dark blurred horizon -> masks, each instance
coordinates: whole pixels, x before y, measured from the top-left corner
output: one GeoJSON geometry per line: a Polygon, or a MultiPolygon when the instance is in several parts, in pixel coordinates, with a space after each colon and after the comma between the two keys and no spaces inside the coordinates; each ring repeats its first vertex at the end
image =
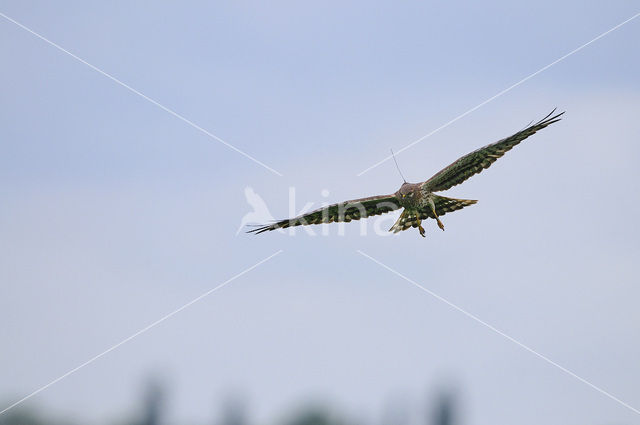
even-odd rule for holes
{"type": "MultiPolygon", "coordinates": [[[[185,422],[194,425],[465,425],[461,418],[458,393],[450,388],[444,389],[440,388],[432,394],[424,397],[424,403],[418,407],[411,408],[400,400],[396,399],[378,414],[367,414],[364,420],[361,413],[356,415],[347,413],[335,403],[312,401],[293,404],[278,416],[265,422],[256,421],[251,414],[250,401],[236,392],[212,403],[213,411],[211,420],[200,422],[185,422]]],[[[131,412],[117,412],[105,421],[88,422],[58,413],[54,414],[37,406],[37,402],[20,405],[0,415],[0,425],[169,425],[186,424],[181,418],[170,419],[169,410],[171,389],[159,379],[150,379],[144,384],[139,401],[131,412]]]]}

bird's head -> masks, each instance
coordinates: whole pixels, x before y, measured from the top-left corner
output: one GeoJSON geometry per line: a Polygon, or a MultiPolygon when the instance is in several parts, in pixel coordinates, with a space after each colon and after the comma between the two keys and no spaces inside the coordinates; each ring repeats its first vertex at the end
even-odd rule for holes
{"type": "Polygon", "coordinates": [[[413,197],[414,193],[413,187],[414,185],[410,183],[405,182],[395,194],[398,199],[405,199],[413,197]]]}

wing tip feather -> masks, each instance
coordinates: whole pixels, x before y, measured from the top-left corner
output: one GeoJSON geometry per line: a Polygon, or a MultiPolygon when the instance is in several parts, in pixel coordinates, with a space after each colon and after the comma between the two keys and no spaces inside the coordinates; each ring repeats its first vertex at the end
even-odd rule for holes
{"type": "Polygon", "coordinates": [[[543,128],[551,124],[561,120],[562,115],[564,115],[566,111],[563,111],[558,113],[554,115],[557,109],[557,107],[552,110],[552,111],[539,121],[531,127],[540,126],[544,126],[543,128]]]}

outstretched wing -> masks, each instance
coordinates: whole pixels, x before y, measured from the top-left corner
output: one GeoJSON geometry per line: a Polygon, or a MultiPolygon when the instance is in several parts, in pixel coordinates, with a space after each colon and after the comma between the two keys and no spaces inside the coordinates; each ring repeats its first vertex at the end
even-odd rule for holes
{"type": "Polygon", "coordinates": [[[293,226],[337,222],[348,222],[371,216],[378,215],[398,209],[400,206],[397,199],[394,195],[382,195],[348,201],[327,206],[296,217],[279,221],[272,224],[258,227],[247,232],[258,234],[264,232],[293,226]]]}
{"type": "Polygon", "coordinates": [[[551,124],[560,120],[560,116],[564,114],[564,112],[554,115],[555,108],[550,114],[538,122],[511,136],[472,152],[460,158],[433,176],[422,184],[422,189],[431,192],[443,191],[463,182],[472,176],[491,166],[495,161],[525,139],[551,124]]]}

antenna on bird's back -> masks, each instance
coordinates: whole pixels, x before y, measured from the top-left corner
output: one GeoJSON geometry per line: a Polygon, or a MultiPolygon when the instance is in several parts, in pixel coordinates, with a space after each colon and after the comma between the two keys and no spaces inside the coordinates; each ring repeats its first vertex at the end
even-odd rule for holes
{"type": "Polygon", "coordinates": [[[398,171],[402,178],[405,184],[407,182],[402,173],[399,167],[396,159],[392,149],[390,149],[394,162],[398,171]]]}

